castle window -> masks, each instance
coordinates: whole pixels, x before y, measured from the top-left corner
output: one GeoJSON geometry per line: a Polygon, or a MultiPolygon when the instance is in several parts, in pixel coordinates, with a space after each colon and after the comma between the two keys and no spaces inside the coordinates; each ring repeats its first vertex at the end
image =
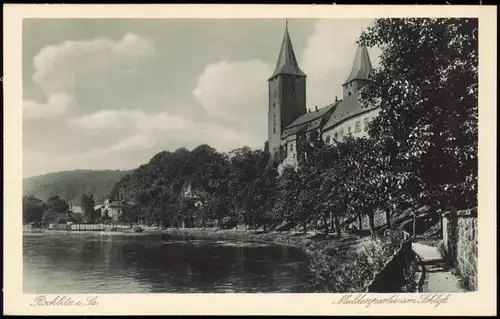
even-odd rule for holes
{"type": "Polygon", "coordinates": [[[368,125],[369,121],[368,123],[368,118],[365,118],[364,121],[364,130],[367,131],[368,129],[368,125]]]}
{"type": "Polygon", "coordinates": [[[350,136],[351,132],[351,128],[349,125],[348,129],[348,133],[350,136]]]}
{"type": "Polygon", "coordinates": [[[360,132],[361,130],[361,122],[359,121],[357,121],[355,125],[355,130],[356,132],[360,132]]]}
{"type": "Polygon", "coordinates": [[[276,134],[276,114],[273,114],[273,134],[276,134]]]}
{"type": "Polygon", "coordinates": [[[273,103],[273,108],[275,108],[275,103],[273,103]]]}
{"type": "Polygon", "coordinates": [[[334,134],[334,138],[337,139],[338,139],[338,132],[335,132],[334,134]]]}
{"type": "Polygon", "coordinates": [[[348,96],[351,96],[351,92],[348,92],[348,96]]]}
{"type": "Polygon", "coordinates": [[[344,132],[343,127],[340,131],[340,136],[343,137],[344,136],[344,132]]]}
{"type": "Polygon", "coordinates": [[[293,143],[290,143],[290,151],[293,151],[293,143]]]}
{"type": "Polygon", "coordinates": [[[330,142],[330,136],[326,136],[325,142],[327,143],[325,144],[329,144],[330,142]]]}

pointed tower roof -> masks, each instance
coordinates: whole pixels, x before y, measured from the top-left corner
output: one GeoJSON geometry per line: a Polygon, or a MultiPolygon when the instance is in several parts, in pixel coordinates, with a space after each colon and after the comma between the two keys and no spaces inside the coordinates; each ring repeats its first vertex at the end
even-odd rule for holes
{"type": "Polygon", "coordinates": [[[306,75],[299,67],[296,58],[288,30],[288,22],[286,22],[285,31],[279,55],[275,70],[269,79],[270,79],[280,74],[284,74],[301,76],[305,77],[306,75]]]}
{"type": "Polygon", "coordinates": [[[344,85],[354,80],[358,79],[365,80],[369,79],[370,74],[373,69],[367,48],[364,46],[358,46],[353,64],[352,69],[347,79],[344,83],[344,85]]]}

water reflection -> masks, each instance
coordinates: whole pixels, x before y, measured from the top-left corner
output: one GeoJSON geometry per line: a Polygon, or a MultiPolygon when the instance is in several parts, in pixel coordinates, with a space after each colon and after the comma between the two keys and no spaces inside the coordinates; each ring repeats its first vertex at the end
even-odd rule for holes
{"type": "Polygon", "coordinates": [[[26,293],[127,293],[154,292],[305,292],[309,278],[307,256],[297,249],[281,246],[258,244],[242,244],[228,241],[198,240],[157,235],[138,236],[79,233],[54,233],[48,234],[24,234],[23,239],[24,261],[24,289],[26,293]]]}

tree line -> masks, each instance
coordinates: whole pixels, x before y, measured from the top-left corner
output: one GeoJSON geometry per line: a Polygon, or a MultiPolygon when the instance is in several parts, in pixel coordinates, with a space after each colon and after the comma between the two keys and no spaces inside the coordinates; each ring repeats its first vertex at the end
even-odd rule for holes
{"type": "Polygon", "coordinates": [[[78,203],[81,198],[81,194],[88,193],[92,193],[96,202],[102,202],[109,196],[109,192],[118,181],[130,171],[110,170],[86,170],[81,169],[77,170],[56,172],[25,178],[23,180],[23,193],[27,195],[32,195],[46,202],[51,195],[58,194],[64,201],[78,203]]]}
{"type": "Polygon", "coordinates": [[[58,224],[70,222],[77,223],[88,222],[92,223],[97,222],[104,222],[110,219],[109,215],[107,211],[102,212],[101,209],[95,209],[95,201],[92,193],[83,193],[80,201],[82,212],[77,213],[72,210],[75,209],[57,194],[50,195],[46,202],[33,195],[23,195],[23,224],[37,223],[46,226],[51,223],[56,223],[58,224]]]}

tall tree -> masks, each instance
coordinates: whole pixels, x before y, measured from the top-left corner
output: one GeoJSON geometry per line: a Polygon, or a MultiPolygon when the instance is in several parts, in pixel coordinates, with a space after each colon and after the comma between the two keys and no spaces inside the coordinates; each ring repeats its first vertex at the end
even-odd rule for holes
{"type": "Polygon", "coordinates": [[[81,195],[81,199],[80,201],[83,213],[86,220],[90,221],[94,221],[96,217],[94,213],[94,209],[95,205],[93,194],[91,193],[89,194],[85,193],[81,195]]]}
{"type": "Polygon", "coordinates": [[[300,192],[300,182],[299,177],[296,171],[291,167],[285,167],[282,173],[278,178],[277,183],[277,195],[274,210],[277,215],[279,215],[281,222],[287,222],[292,224],[295,226],[294,214],[293,210],[295,206],[299,190],[300,192]]]}
{"type": "Polygon", "coordinates": [[[47,205],[40,199],[32,195],[24,195],[23,198],[23,222],[28,223],[40,221],[42,217],[44,212],[47,208],[47,205]]]}
{"type": "Polygon", "coordinates": [[[47,203],[48,208],[58,214],[67,212],[69,208],[69,206],[60,196],[56,195],[53,195],[48,198],[47,203]]]}
{"type": "Polygon", "coordinates": [[[421,18],[399,19],[377,19],[374,24],[363,33],[360,40],[363,45],[381,47],[380,66],[373,75],[373,80],[362,92],[363,102],[380,107],[379,116],[373,120],[369,133],[378,143],[383,157],[388,157],[394,167],[411,177],[406,180],[404,188],[414,192],[407,197],[417,198],[418,202],[446,208],[450,205],[462,207],[477,204],[478,84],[478,20],[462,18],[421,18]]]}

